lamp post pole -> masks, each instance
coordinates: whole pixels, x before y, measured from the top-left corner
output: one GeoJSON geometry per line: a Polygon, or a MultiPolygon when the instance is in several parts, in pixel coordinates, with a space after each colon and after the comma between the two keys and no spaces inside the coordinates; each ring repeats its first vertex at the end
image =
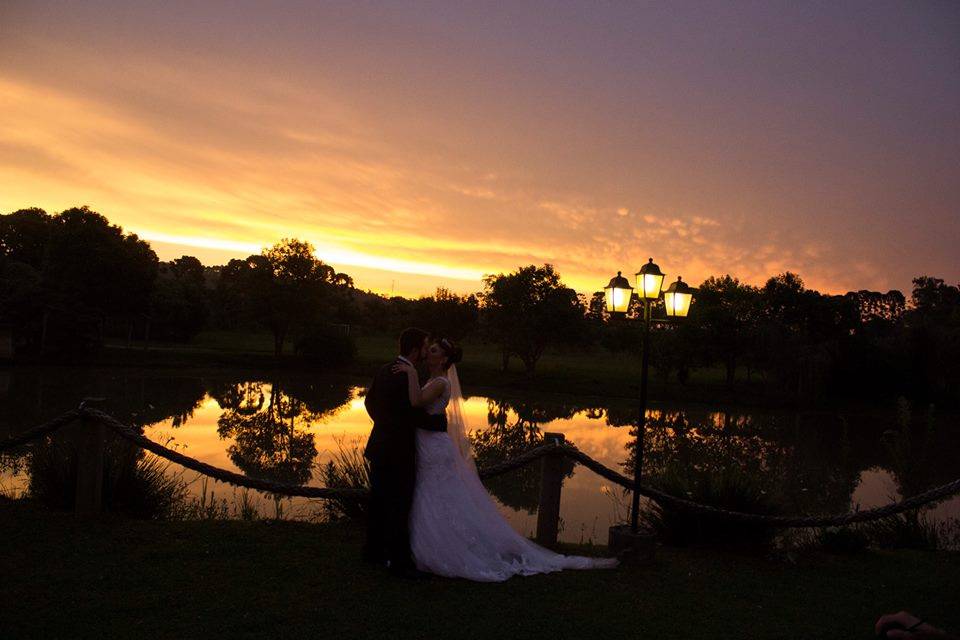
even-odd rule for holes
{"type": "Polygon", "coordinates": [[[640,489],[642,474],[647,397],[649,344],[650,334],[651,306],[650,300],[643,299],[644,307],[642,338],[642,346],[640,392],[638,423],[635,450],[634,487],[632,498],[631,523],[631,531],[637,534],[639,509],[640,489]]]}

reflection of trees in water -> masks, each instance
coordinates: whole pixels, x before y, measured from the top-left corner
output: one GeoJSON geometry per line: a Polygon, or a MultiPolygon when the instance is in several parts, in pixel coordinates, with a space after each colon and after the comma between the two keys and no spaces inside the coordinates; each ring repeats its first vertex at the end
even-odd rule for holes
{"type": "Polygon", "coordinates": [[[0,436],[5,431],[16,433],[76,408],[84,398],[104,398],[101,408],[126,424],[141,426],[173,418],[182,422],[200,406],[205,396],[203,381],[198,377],[174,376],[125,370],[83,369],[70,369],[55,367],[46,367],[12,371],[6,396],[0,402],[0,436]]]}
{"type": "Polygon", "coordinates": [[[272,384],[260,382],[219,382],[210,392],[224,410],[218,421],[218,436],[234,440],[226,450],[232,462],[247,475],[294,484],[303,484],[311,479],[314,462],[318,454],[313,435],[307,431],[317,422],[328,418],[348,403],[352,397],[349,387],[310,381],[299,382],[275,380],[272,384]]]}
{"type": "MultiPolygon", "coordinates": [[[[204,386],[199,378],[157,375],[123,369],[116,370],[45,367],[11,370],[4,395],[0,401],[0,438],[6,434],[16,434],[77,407],[84,398],[97,397],[105,399],[100,407],[123,422],[138,428],[173,417],[176,426],[188,418],[204,399],[204,386]]],[[[63,474],[59,483],[68,488],[75,477],[75,436],[77,426],[63,430],[12,455],[0,455],[0,471],[19,473],[63,474]]],[[[115,468],[114,478],[128,477],[136,465],[145,455],[141,449],[108,433],[107,454],[109,468],[115,468]]],[[[54,482],[53,478],[47,477],[45,482],[54,482]]],[[[112,489],[106,484],[105,491],[112,489]]]]}
{"type": "Polygon", "coordinates": [[[264,405],[266,395],[263,382],[243,382],[237,383],[229,382],[212,385],[208,392],[222,409],[232,411],[241,415],[253,415],[262,410],[264,405]]]}
{"type": "MultiPolygon", "coordinates": [[[[753,412],[650,408],[645,438],[644,478],[649,482],[681,473],[690,475],[688,485],[702,484],[703,479],[744,478],[749,486],[765,492],[772,502],[793,513],[834,513],[847,511],[863,470],[884,467],[892,472],[905,496],[954,479],[956,458],[960,453],[960,442],[950,431],[956,417],[929,418],[925,410],[876,412],[753,412]]],[[[596,428],[622,427],[629,429],[622,469],[632,476],[637,407],[620,403],[604,406],[584,403],[558,406],[535,400],[525,402],[489,400],[488,405],[488,431],[471,434],[480,467],[510,458],[541,442],[543,423],[555,419],[566,420],[577,414],[594,422],[596,428]]],[[[539,468],[536,464],[487,483],[492,493],[508,506],[535,511],[539,487],[539,468]]]]}
{"type": "MultiPolygon", "coordinates": [[[[734,469],[747,478],[761,490],[789,508],[811,511],[846,511],[862,466],[857,464],[843,430],[833,428],[829,438],[824,438],[826,431],[811,424],[803,424],[799,414],[792,419],[773,415],[714,412],[652,410],[647,412],[647,427],[645,431],[643,473],[655,483],[657,479],[679,471],[691,480],[715,477],[734,469]]],[[[627,459],[621,464],[628,474],[632,474],[635,462],[636,426],[626,447],[627,459]]]]}
{"type": "MultiPolygon", "coordinates": [[[[545,422],[560,419],[569,419],[578,411],[574,407],[563,405],[545,405],[522,401],[517,402],[488,400],[488,429],[471,432],[470,436],[478,467],[483,468],[516,456],[543,443],[544,437],[539,426],[545,422]]],[[[489,491],[508,507],[524,510],[531,514],[537,510],[540,485],[540,463],[531,463],[519,469],[485,482],[489,491]]],[[[568,460],[565,464],[565,477],[572,475],[574,463],[568,460]]]]}
{"type": "Polygon", "coordinates": [[[900,398],[897,404],[896,415],[881,435],[883,450],[890,461],[889,470],[893,476],[902,496],[912,496],[931,488],[951,481],[957,477],[956,460],[960,453],[960,438],[956,438],[948,426],[942,423],[942,416],[938,416],[932,405],[920,409],[914,408],[904,399],[900,398]]]}
{"type": "Polygon", "coordinates": [[[242,383],[230,399],[236,404],[226,406],[227,410],[218,419],[218,433],[221,438],[230,438],[235,441],[227,449],[229,457],[238,468],[250,476],[303,485],[312,477],[312,467],[317,454],[313,433],[306,432],[315,418],[302,401],[285,394],[278,384],[272,384],[268,402],[264,403],[267,394],[262,383],[242,383]]]}

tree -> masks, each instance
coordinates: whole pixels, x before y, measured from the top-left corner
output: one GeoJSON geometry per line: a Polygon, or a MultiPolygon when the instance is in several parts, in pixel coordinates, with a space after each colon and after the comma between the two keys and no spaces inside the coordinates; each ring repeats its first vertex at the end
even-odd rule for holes
{"type": "Polygon", "coordinates": [[[709,277],[697,288],[696,305],[690,321],[697,326],[701,352],[711,359],[717,360],[725,366],[727,384],[733,384],[737,366],[755,341],[759,292],[756,288],[742,283],[730,275],[720,277],[709,277]]]}
{"type": "Polygon", "coordinates": [[[159,275],[156,290],[152,300],[152,320],[161,333],[182,340],[188,340],[203,328],[208,317],[207,296],[204,267],[197,258],[190,256],[183,256],[173,261],[160,264],[159,275]]]}
{"type": "Polygon", "coordinates": [[[859,329],[866,327],[879,325],[885,328],[889,328],[901,322],[905,309],[906,300],[900,291],[892,290],[885,293],[866,290],[855,291],[848,292],[843,296],[852,304],[855,315],[855,321],[859,329]]]}
{"type": "Polygon", "coordinates": [[[939,316],[946,318],[956,314],[960,305],[960,286],[947,285],[943,279],[926,276],[921,276],[913,279],[913,288],[911,298],[912,307],[916,312],[926,318],[932,318],[939,316]]]}
{"type": "Polygon", "coordinates": [[[0,254],[10,260],[26,264],[38,270],[42,267],[52,226],[52,218],[43,209],[37,208],[20,209],[7,215],[0,216],[0,254]]]}
{"type": "Polygon", "coordinates": [[[574,290],[562,284],[559,275],[549,263],[541,267],[527,266],[509,274],[490,275],[484,278],[484,290],[480,295],[482,319],[487,335],[501,346],[504,370],[511,355],[519,356],[529,374],[533,374],[537,363],[547,345],[580,340],[585,328],[583,303],[574,290]]]}
{"type": "Polygon", "coordinates": [[[45,281],[57,283],[60,294],[71,301],[103,312],[123,315],[144,312],[147,308],[158,270],[158,258],[147,243],[133,234],[125,234],[121,227],[110,224],[106,218],[85,206],[66,210],[55,216],[45,269],[45,281]]]}
{"type": "Polygon", "coordinates": [[[960,325],[960,286],[949,285],[939,278],[920,276],[913,280],[914,286],[911,297],[911,308],[904,318],[913,362],[910,377],[914,384],[914,395],[925,397],[933,394],[956,398],[960,393],[960,325]]]}
{"type": "Polygon", "coordinates": [[[462,340],[477,328],[479,313],[479,304],[476,295],[459,296],[442,287],[437,289],[433,297],[422,297],[413,302],[409,321],[403,322],[404,326],[418,326],[434,334],[458,341],[462,340]]]}
{"type": "Polygon", "coordinates": [[[213,323],[217,328],[232,330],[237,329],[247,318],[245,312],[245,283],[248,266],[248,260],[232,259],[226,265],[216,268],[216,282],[213,295],[213,323]]]}
{"type": "Polygon", "coordinates": [[[249,256],[246,261],[232,260],[221,272],[218,291],[224,300],[237,299],[244,315],[273,334],[275,355],[281,356],[286,342],[293,327],[306,327],[331,315],[337,302],[353,284],[349,276],[338,272],[314,256],[312,244],[294,239],[285,239],[260,254],[249,256]]]}
{"type": "Polygon", "coordinates": [[[8,283],[0,285],[0,308],[13,308],[15,331],[23,342],[70,351],[80,351],[101,341],[103,320],[108,317],[128,317],[146,312],[156,277],[158,260],[149,244],[113,225],[103,216],[85,206],[66,210],[52,217],[39,209],[25,209],[0,217],[0,256],[4,265],[0,277],[8,283]],[[22,279],[19,283],[9,284],[14,277],[22,279]]]}

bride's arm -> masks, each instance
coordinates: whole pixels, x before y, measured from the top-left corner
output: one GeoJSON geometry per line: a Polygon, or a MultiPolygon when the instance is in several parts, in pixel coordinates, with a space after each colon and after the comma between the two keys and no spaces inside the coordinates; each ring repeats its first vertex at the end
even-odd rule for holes
{"type": "Polygon", "coordinates": [[[441,394],[443,390],[443,381],[435,378],[422,388],[419,385],[419,381],[417,373],[414,367],[405,364],[395,366],[393,371],[404,371],[407,375],[409,400],[412,406],[417,407],[421,407],[431,402],[441,394]]]}

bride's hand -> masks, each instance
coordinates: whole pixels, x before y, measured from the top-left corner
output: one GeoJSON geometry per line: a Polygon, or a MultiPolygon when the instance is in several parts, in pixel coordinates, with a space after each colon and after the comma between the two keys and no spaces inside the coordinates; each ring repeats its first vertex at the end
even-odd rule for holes
{"type": "Polygon", "coordinates": [[[395,364],[392,369],[393,373],[416,373],[415,368],[411,365],[404,363],[399,364],[395,364]]]}

